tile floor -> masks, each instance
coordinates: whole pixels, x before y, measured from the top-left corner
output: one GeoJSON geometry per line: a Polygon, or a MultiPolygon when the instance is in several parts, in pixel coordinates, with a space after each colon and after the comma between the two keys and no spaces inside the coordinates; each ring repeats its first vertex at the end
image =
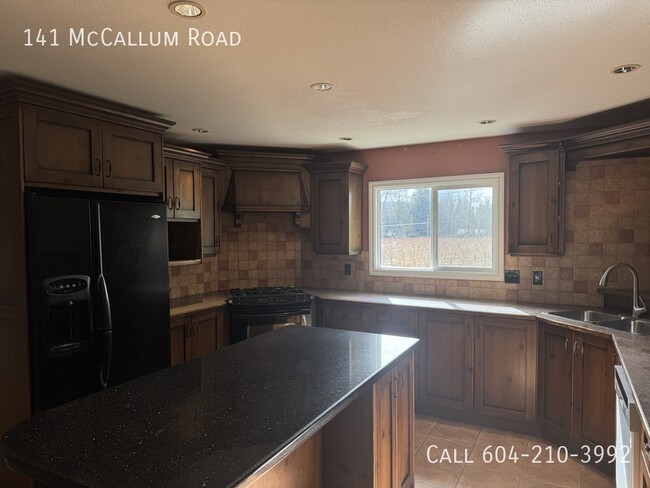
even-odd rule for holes
{"type": "Polygon", "coordinates": [[[415,422],[415,488],[614,488],[614,480],[594,468],[569,458],[566,463],[558,463],[555,448],[551,448],[556,462],[552,464],[544,462],[534,463],[530,459],[536,454],[542,454],[539,459],[548,458],[549,444],[541,438],[496,429],[417,415],[415,422]],[[496,455],[495,446],[502,446],[515,453],[529,453],[529,458],[499,463],[483,458],[491,453],[496,455]],[[429,460],[437,460],[433,465],[429,460]]]}

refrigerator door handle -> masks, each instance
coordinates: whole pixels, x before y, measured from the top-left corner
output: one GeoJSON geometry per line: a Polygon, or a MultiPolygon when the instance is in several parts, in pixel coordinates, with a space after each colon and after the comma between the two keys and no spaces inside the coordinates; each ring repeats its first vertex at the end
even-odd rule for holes
{"type": "Polygon", "coordinates": [[[103,274],[99,274],[97,286],[100,297],[101,307],[101,329],[102,333],[101,342],[103,350],[101,358],[102,362],[100,373],[100,379],[101,385],[105,388],[107,387],[110,374],[112,350],[112,324],[110,302],[106,282],[103,274]]]}

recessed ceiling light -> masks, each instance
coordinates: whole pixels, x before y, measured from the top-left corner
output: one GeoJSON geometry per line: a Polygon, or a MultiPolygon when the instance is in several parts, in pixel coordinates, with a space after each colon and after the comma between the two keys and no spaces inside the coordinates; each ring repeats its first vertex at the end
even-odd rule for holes
{"type": "Polygon", "coordinates": [[[623,65],[616,67],[611,70],[611,73],[618,74],[622,74],[632,72],[638,70],[641,66],[642,65],[634,64],[631,64],[627,65],[623,65]]]}
{"type": "Polygon", "coordinates": [[[321,82],[313,84],[309,87],[316,91],[327,91],[331,90],[334,86],[330,83],[324,82],[321,82]]]}
{"type": "Polygon", "coordinates": [[[203,128],[192,128],[191,130],[196,133],[201,133],[201,134],[210,132],[209,131],[209,129],[203,128]]]}
{"type": "Polygon", "coordinates": [[[479,124],[484,125],[492,124],[496,123],[496,120],[492,119],[487,119],[479,121],[479,124]]]}
{"type": "Polygon", "coordinates": [[[339,137],[339,140],[344,141],[350,141],[354,139],[351,137],[339,137]]]}
{"type": "Polygon", "coordinates": [[[172,2],[168,7],[173,13],[182,17],[191,18],[195,18],[203,16],[205,13],[205,8],[199,4],[194,2],[188,1],[178,1],[176,2],[172,2]]]}

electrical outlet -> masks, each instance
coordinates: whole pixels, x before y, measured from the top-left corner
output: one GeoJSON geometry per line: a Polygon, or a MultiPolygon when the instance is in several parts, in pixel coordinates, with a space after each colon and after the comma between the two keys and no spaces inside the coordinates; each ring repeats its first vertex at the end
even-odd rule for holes
{"type": "Polygon", "coordinates": [[[351,264],[347,263],[345,263],[344,266],[344,275],[349,276],[351,275],[351,264]]]}
{"type": "Polygon", "coordinates": [[[533,271],[533,279],[532,284],[535,285],[542,285],[543,283],[543,272],[541,271],[533,271]]]}
{"type": "Polygon", "coordinates": [[[505,283],[513,283],[517,284],[521,281],[520,280],[519,270],[506,270],[504,279],[505,283]]]}

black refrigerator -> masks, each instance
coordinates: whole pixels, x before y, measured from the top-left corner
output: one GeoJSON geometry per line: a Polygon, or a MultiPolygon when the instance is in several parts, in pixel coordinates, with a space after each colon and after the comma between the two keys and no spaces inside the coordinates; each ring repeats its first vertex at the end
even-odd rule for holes
{"type": "Polygon", "coordinates": [[[26,204],[32,400],[34,414],[100,390],[170,366],[169,300],[166,210],[164,204],[144,201],[110,200],[106,197],[89,195],[84,197],[28,191],[26,204]]]}

